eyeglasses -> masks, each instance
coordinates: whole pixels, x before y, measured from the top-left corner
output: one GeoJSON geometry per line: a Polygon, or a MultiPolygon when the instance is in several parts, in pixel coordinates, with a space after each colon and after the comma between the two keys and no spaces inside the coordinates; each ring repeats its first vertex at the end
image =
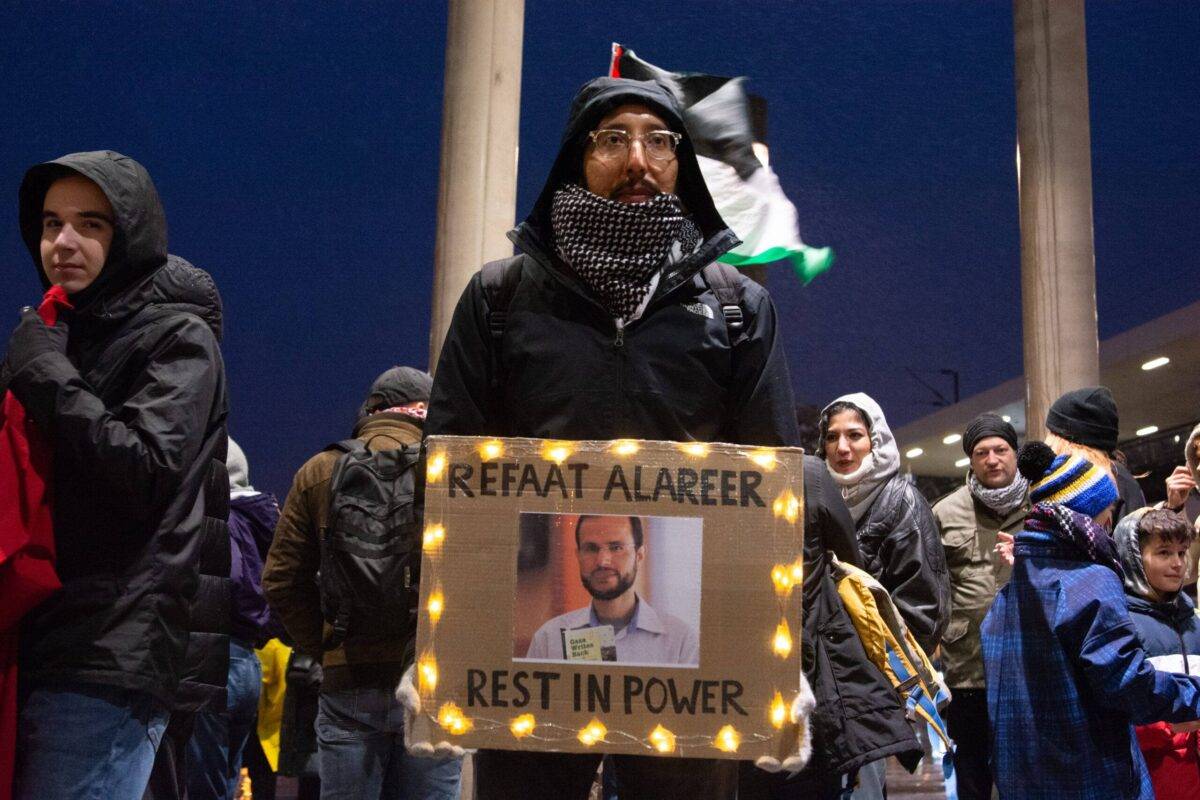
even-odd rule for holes
{"type": "Polygon", "coordinates": [[[656,130],[634,136],[625,131],[617,129],[600,129],[589,134],[595,152],[600,158],[613,160],[627,158],[633,141],[640,141],[648,158],[664,162],[674,159],[677,146],[682,138],[682,134],[664,130],[656,130]]]}
{"type": "Polygon", "coordinates": [[[609,543],[603,546],[592,543],[583,544],[578,548],[584,556],[595,557],[599,555],[601,551],[607,551],[609,555],[615,558],[622,556],[633,549],[628,545],[619,542],[615,543],[609,543]]]}

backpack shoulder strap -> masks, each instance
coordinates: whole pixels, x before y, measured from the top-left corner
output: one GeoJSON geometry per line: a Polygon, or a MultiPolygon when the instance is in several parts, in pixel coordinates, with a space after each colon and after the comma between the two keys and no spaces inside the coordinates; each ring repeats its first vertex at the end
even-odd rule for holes
{"type": "Polygon", "coordinates": [[[364,451],[367,449],[365,443],[355,438],[350,438],[333,443],[324,448],[327,451],[334,451],[345,454],[364,451]]]}
{"type": "Polygon", "coordinates": [[[490,384],[493,389],[500,387],[501,360],[499,355],[500,347],[507,324],[507,314],[510,303],[521,278],[523,256],[518,255],[507,258],[495,260],[484,264],[481,270],[481,280],[486,307],[486,320],[491,343],[491,377],[490,384]]]}
{"type": "Polygon", "coordinates": [[[703,268],[702,273],[705,282],[717,298],[732,341],[743,331],[745,321],[741,303],[740,281],[737,269],[725,263],[714,261],[703,268]]]}

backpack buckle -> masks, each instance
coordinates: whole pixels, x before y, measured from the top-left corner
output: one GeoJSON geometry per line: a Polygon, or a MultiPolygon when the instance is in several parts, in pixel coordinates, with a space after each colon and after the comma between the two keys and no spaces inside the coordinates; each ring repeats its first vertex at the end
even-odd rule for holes
{"type": "Polygon", "coordinates": [[[741,331],[744,324],[744,320],[741,308],[737,305],[722,305],[722,312],[725,318],[728,328],[735,331],[741,331]]]}

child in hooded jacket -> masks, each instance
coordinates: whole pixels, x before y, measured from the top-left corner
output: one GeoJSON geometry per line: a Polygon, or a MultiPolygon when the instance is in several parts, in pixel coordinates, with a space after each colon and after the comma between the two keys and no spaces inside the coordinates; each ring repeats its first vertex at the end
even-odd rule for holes
{"type": "MultiPolygon", "coordinates": [[[[1181,515],[1169,511],[1141,509],[1124,518],[1113,533],[1124,572],[1124,584],[1131,618],[1142,646],[1157,668],[1196,674],[1195,664],[1189,664],[1188,656],[1200,656],[1200,622],[1195,615],[1195,602],[1182,589],[1187,572],[1185,560],[1189,547],[1196,539],[1196,531],[1181,515]]],[[[1200,766],[1199,733],[1187,726],[1174,726],[1166,721],[1136,727],[1138,743],[1145,760],[1157,800],[1200,798],[1200,766]]]]}
{"type": "Polygon", "coordinates": [[[1187,722],[1200,718],[1200,678],[1154,669],[1137,638],[1123,589],[1124,574],[1115,543],[1106,529],[1118,492],[1109,474],[1075,453],[1056,456],[1043,442],[1029,442],[1020,452],[1017,469],[1029,480],[1032,508],[1014,544],[1014,564],[1010,582],[998,595],[981,628],[994,770],[1001,800],[1154,800],[1154,790],[1132,726],[1160,721],[1187,722]]]}

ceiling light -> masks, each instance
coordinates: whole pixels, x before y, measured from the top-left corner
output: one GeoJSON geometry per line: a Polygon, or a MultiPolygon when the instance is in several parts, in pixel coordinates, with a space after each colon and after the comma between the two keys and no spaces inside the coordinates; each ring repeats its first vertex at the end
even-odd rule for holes
{"type": "Polygon", "coordinates": [[[1168,357],[1162,356],[1149,360],[1141,365],[1141,370],[1148,371],[1167,365],[1171,361],[1168,357]]]}
{"type": "Polygon", "coordinates": [[[1002,420],[1006,423],[1011,423],[1012,419],[1010,415],[1002,415],[1002,420]]]}
{"type": "Polygon", "coordinates": [[[1141,437],[1151,435],[1159,430],[1158,426],[1154,425],[1150,425],[1139,429],[1135,432],[1137,436],[1141,437]]]}
{"type": "Polygon", "coordinates": [[[965,457],[960,459],[955,462],[955,468],[961,468],[969,466],[970,462],[970,457],[965,457]]]}
{"type": "Polygon", "coordinates": [[[942,440],[943,444],[950,445],[954,444],[960,441],[963,437],[959,434],[956,433],[945,436],[942,440]]]}
{"type": "Polygon", "coordinates": [[[920,456],[924,453],[923,449],[919,447],[915,447],[905,452],[905,456],[911,459],[916,458],[920,456]]]}

